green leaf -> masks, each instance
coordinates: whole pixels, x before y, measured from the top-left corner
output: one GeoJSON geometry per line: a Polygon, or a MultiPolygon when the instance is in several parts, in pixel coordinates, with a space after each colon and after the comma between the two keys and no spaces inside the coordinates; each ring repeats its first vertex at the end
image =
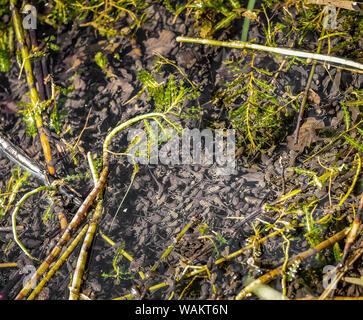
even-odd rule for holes
{"type": "Polygon", "coordinates": [[[247,107],[247,103],[244,103],[242,106],[235,110],[231,112],[229,119],[234,119],[238,117],[239,116],[240,116],[245,112],[247,107]]]}
{"type": "Polygon", "coordinates": [[[52,42],[48,43],[48,47],[52,50],[55,51],[59,51],[60,49],[60,47],[56,44],[52,42]]]}
{"type": "Polygon", "coordinates": [[[352,138],[346,135],[343,135],[343,136],[351,146],[355,148],[357,150],[361,152],[363,152],[363,145],[359,142],[352,138]]]}
{"type": "Polygon", "coordinates": [[[279,202],[282,202],[298,194],[303,190],[300,189],[296,189],[287,194],[282,196],[279,200],[279,202]]]}
{"type": "Polygon", "coordinates": [[[296,173],[308,176],[309,177],[313,177],[317,175],[317,172],[310,170],[300,168],[296,167],[292,167],[292,168],[296,173]]]}
{"type": "Polygon", "coordinates": [[[160,85],[153,77],[149,72],[145,70],[140,70],[137,75],[137,79],[144,85],[148,88],[158,88],[160,85]]]}
{"type": "Polygon", "coordinates": [[[10,59],[10,55],[9,55],[8,51],[0,49],[0,71],[3,72],[8,72],[10,69],[11,63],[10,59]]]}
{"type": "Polygon", "coordinates": [[[58,108],[54,107],[50,115],[50,126],[55,130],[57,134],[60,134],[62,128],[61,119],[58,110],[58,108]]]}
{"type": "Polygon", "coordinates": [[[333,251],[334,257],[336,262],[339,262],[340,261],[342,256],[342,252],[338,243],[336,242],[333,247],[333,251]]]}
{"type": "Polygon", "coordinates": [[[342,108],[344,115],[344,121],[346,126],[346,130],[348,130],[350,127],[351,120],[349,111],[347,107],[343,102],[342,104],[342,108]]]}
{"type": "Polygon", "coordinates": [[[95,61],[98,66],[103,70],[105,70],[107,65],[107,59],[104,57],[102,52],[97,52],[95,56],[95,61]]]}

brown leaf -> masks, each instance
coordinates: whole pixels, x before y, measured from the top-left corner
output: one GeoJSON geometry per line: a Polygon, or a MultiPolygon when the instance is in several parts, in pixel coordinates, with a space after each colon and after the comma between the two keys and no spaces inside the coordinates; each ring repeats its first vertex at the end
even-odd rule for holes
{"type": "Polygon", "coordinates": [[[7,93],[3,93],[1,94],[0,95],[0,111],[7,114],[13,114],[17,112],[18,111],[18,107],[16,103],[11,98],[7,93]]]}
{"type": "Polygon", "coordinates": [[[313,143],[321,139],[316,135],[316,129],[320,129],[325,127],[324,123],[322,120],[318,120],[312,117],[308,117],[300,129],[298,138],[298,142],[295,146],[294,143],[294,134],[287,137],[287,141],[288,147],[292,150],[299,151],[303,151],[305,147],[308,147],[313,143]]]}
{"type": "Polygon", "coordinates": [[[144,44],[146,48],[146,54],[149,56],[154,55],[152,54],[158,53],[164,56],[168,54],[176,45],[176,43],[174,39],[173,39],[175,36],[173,32],[166,30],[164,30],[159,33],[159,37],[157,38],[151,38],[145,41],[144,44]]]}
{"type": "Polygon", "coordinates": [[[123,79],[119,78],[112,78],[111,80],[104,89],[102,93],[104,94],[109,93],[113,95],[120,89],[122,89],[121,99],[123,103],[124,102],[130,97],[134,89],[131,84],[123,79]]]}
{"type": "Polygon", "coordinates": [[[319,95],[310,88],[309,91],[308,97],[308,101],[312,104],[319,105],[321,100],[319,95]]]}
{"type": "Polygon", "coordinates": [[[70,55],[63,60],[63,64],[65,65],[67,69],[65,72],[67,73],[73,71],[83,64],[87,57],[84,51],[86,49],[81,48],[79,51],[72,55],[70,55]]]}
{"type": "Polygon", "coordinates": [[[74,86],[75,90],[79,90],[81,91],[85,90],[86,86],[86,84],[84,80],[83,80],[79,74],[77,74],[74,79],[74,86]]]}
{"type": "Polygon", "coordinates": [[[4,107],[4,109],[0,108],[1,112],[8,114],[13,114],[17,112],[18,111],[18,107],[16,103],[13,101],[0,101],[0,107],[4,107]]]}

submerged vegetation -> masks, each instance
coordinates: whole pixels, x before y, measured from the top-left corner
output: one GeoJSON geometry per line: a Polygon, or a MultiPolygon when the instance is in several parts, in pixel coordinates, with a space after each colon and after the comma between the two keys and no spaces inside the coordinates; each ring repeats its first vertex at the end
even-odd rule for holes
{"type": "MultiPolygon", "coordinates": [[[[13,293],[15,299],[35,298],[82,242],[69,287],[69,299],[89,299],[82,285],[87,275],[87,265],[95,239],[100,234],[110,254],[100,275],[107,284],[123,285],[119,299],[153,298],[156,291],[164,299],[204,298],[223,299],[242,299],[254,295],[262,299],[324,299],[335,296],[336,287],[325,285],[327,275],[337,284],[361,256],[362,183],[361,174],[363,142],[361,73],[363,69],[361,52],[357,48],[362,37],[362,19],[360,10],[333,7],[328,10],[313,1],[244,1],[236,0],[148,1],[144,0],[39,1],[36,8],[39,29],[45,26],[53,31],[80,28],[102,40],[94,48],[88,48],[74,59],[66,80],[60,86],[47,68],[50,56],[62,53],[62,45],[46,32],[25,29],[20,12],[32,19],[31,5],[12,0],[0,0],[0,70],[3,78],[16,76],[27,89],[26,98],[16,102],[15,114],[23,119],[28,137],[39,138],[45,164],[29,161],[29,167],[38,166],[44,185],[36,187],[18,166],[0,185],[0,223],[11,228],[18,252],[37,263],[37,270],[22,288],[13,293]],[[161,252],[153,252],[152,268],[131,255],[132,245],[125,240],[114,242],[109,236],[120,211],[127,212],[126,201],[141,170],[132,152],[135,148],[150,159],[152,151],[168,141],[171,129],[180,132],[190,122],[199,128],[234,129],[236,133],[236,158],[240,167],[261,167],[265,170],[261,184],[271,189],[264,200],[257,194],[253,213],[234,208],[237,189],[225,188],[230,204],[223,200],[218,181],[207,202],[193,194],[202,208],[171,225],[161,238],[161,252]],[[128,115],[114,125],[89,121],[92,109],[83,105],[84,123],[81,129],[72,127],[72,105],[66,108],[68,96],[82,88],[80,76],[88,66],[106,84],[102,92],[111,84],[111,91],[116,97],[118,82],[122,92],[128,91],[124,78],[135,83],[131,98],[122,99],[122,113],[128,115]],[[20,239],[17,213],[28,210],[27,203],[35,193],[44,193],[48,203],[41,222],[50,228],[54,222],[53,210],[73,212],[70,219],[58,212],[61,234],[53,245],[37,256],[20,239]],[[153,51],[153,63],[140,63],[141,49],[139,41],[153,32],[142,29],[155,18],[150,13],[155,5],[159,15],[171,15],[165,24],[183,26],[175,44],[184,42],[180,50],[194,49],[201,56],[222,56],[218,71],[200,57],[199,70],[191,62],[197,55],[187,54],[183,64],[176,47],[164,52],[153,51]],[[132,170],[126,190],[108,214],[108,194],[115,186],[105,187],[116,176],[114,162],[127,157],[132,157],[132,170]],[[98,127],[102,149],[84,150],[79,143],[88,126],[98,127]],[[61,178],[56,169],[55,149],[65,158],[71,157],[77,171],[61,178]],[[128,74],[128,60],[115,50],[120,43],[137,62],[135,75],[128,74]],[[135,136],[125,143],[117,139],[131,128],[145,129],[147,140],[135,136]],[[84,198],[70,186],[81,178],[93,186],[84,198]],[[295,293],[303,284],[316,290],[314,297],[295,293]],[[48,131],[52,131],[63,143],[55,146],[48,131]],[[216,216],[223,217],[224,226],[215,227],[216,216]],[[224,215],[208,213],[215,208],[223,211],[224,215]],[[332,266],[331,274],[324,271],[324,266],[332,266]],[[279,285],[274,288],[268,285],[277,279],[279,285]],[[155,132],[150,122],[156,122],[159,130],[155,132]],[[87,55],[89,66],[81,65],[87,55]],[[167,56],[173,49],[176,56],[167,56]],[[73,130],[81,133],[75,138],[73,130]]],[[[151,174],[159,189],[153,200],[158,205],[166,201],[169,187],[173,197],[182,203],[184,192],[160,182],[151,174]]],[[[15,159],[20,156],[0,145],[5,155],[15,159]]],[[[14,106],[3,96],[0,107],[14,106]]],[[[174,208],[168,208],[170,217],[179,217],[174,208]]],[[[160,46],[166,45],[159,33],[160,46]]],[[[8,128],[1,119],[0,129],[8,128]]],[[[147,221],[156,226],[160,221],[147,221]]]]}

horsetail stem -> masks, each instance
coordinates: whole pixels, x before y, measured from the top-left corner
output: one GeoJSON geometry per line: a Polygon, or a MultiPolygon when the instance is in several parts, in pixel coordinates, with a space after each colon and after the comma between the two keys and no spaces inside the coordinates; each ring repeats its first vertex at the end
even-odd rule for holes
{"type": "Polygon", "coordinates": [[[52,163],[52,158],[50,146],[48,139],[44,131],[43,122],[41,114],[39,107],[41,104],[34,80],[32,70],[28,47],[26,46],[24,31],[17,7],[16,6],[16,0],[10,0],[10,8],[12,12],[13,23],[17,40],[19,43],[25,71],[26,75],[26,78],[30,93],[30,97],[36,124],[43,151],[44,156],[48,167],[49,174],[53,176],[55,173],[55,169],[52,163]]]}
{"type": "Polygon", "coordinates": [[[88,252],[92,244],[93,238],[98,225],[98,222],[101,216],[103,209],[102,207],[103,203],[102,199],[100,199],[95,210],[95,212],[90,223],[84,240],[79,255],[74,273],[72,279],[72,283],[69,289],[70,291],[69,300],[78,300],[80,288],[82,281],[83,274],[85,269],[88,252]]]}
{"type": "Polygon", "coordinates": [[[98,182],[96,186],[95,186],[79,208],[72,220],[68,225],[62,236],[55,246],[51,252],[44,261],[38,268],[36,272],[19,293],[15,299],[19,300],[23,299],[27,295],[31,288],[33,283],[37,281],[40,277],[46,270],[54,259],[59,253],[64,245],[69,241],[72,233],[73,233],[84,217],[88,209],[91,205],[96,197],[103,188],[108,176],[108,167],[106,166],[102,171],[98,182]]]}
{"type": "Polygon", "coordinates": [[[28,300],[33,300],[41,291],[46,284],[55,273],[55,272],[59,270],[59,269],[73,251],[73,250],[77,245],[87,230],[88,228],[88,224],[86,224],[79,233],[69,246],[54,265],[52,267],[39,283],[27,299],[28,300]]]}
{"type": "Polygon", "coordinates": [[[357,62],[342,58],[326,55],[318,54],[289,49],[284,48],[272,47],[256,44],[239,41],[222,41],[206,39],[187,37],[182,37],[180,36],[176,38],[176,41],[181,42],[196,43],[201,44],[227,47],[239,49],[248,49],[264,51],[289,56],[298,57],[326,62],[339,64],[355,68],[359,70],[363,70],[363,65],[357,62]]]}

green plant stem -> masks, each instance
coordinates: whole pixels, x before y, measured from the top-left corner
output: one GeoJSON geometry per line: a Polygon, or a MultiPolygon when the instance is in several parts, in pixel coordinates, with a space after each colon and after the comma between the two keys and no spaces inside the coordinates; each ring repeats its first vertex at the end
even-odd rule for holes
{"type": "Polygon", "coordinates": [[[223,41],[204,39],[199,38],[183,37],[177,37],[175,41],[181,42],[194,43],[208,45],[220,46],[233,48],[240,49],[248,49],[264,51],[277,54],[297,57],[315,60],[343,65],[352,67],[363,71],[363,64],[353,61],[342,58],[331,56],[300,51],[285,48],[271,47],[250,43],[239,41],[228,41],[230,42],[223,41]]]}
{"type": "Polygon", "coordinates": [[[70,240],[71,236],[74,232],[85,216],[88,209],[92,204],[94,200],[97,196],[101,190],[103,190],[105,184],[108,176],[108,165],[102,171],[99,178],[98,183],[94,187],[77,211],[73,218],[65,230],[55,246],[33,275],[24,285],[22,289],[15,298],[15,300],[22,300],[28,293],[32,287],[32,284],[40,278],[48,268],[57,255],[59,254],[65,244],[70,240]]]}
{"type": "MultiPolygon", "coordinates": [[[[29,175],[27,172],[15,182],[14,186],[11,187],[11,193],[8,199],[7,204],[4,211],[3,215],[5,215],[15,199],[18,192],[23,183],[25,182],[29,175]]],[[[20,173],[20,170],[19,171],[20,173]]]]}
{"type": "Polygon", "coordinates": [[[363,195],[362,193],[360,200],[358,211],[358,212],[355,217],[351,226],[351,229],[347,237],[343,253],[341,260],[339,264],[341,266],[343,266],[352,246],[354,243],[356,238],[359,233],[359,229],[361,225],[362,220],[363,202],[363,195]]]}
{"type": "MultiPolygon", "coordinates": [[[[247,41],[249,28],[250,23],[250,19],[247,17],[245,17],[243,25],[241,41],[245,42],[247,41]]],[[[254,9],[255,3],[257,1],[253,0],[249,0],[247,7],[247,10],[251,11],[254,9]]]]}
{"type": "MultiPolygon", "coordinates": [[[[88,254],[90,250],[99,221],[103,211],[102,204],[103,206],[103,185],[97,196],[98,201],[96,207],[95,212],[89,225],[87,229],[87,232],[80,251],[77,261],[76,267],[72,278],[72,282],[69,288],[70,292],[69,296],[69,300],[78,300],[83,276],[86,265],[88,254]]],[[[92,173],[92,177],[94,186],[98,186],[99,179],[97,171],[90,152],[87,152],[87,159],[92,173]]]]}
{"type": "Polygon", "coordinates": [[[360,126],[363,122],[363,120],[360,120],[357,124],[343,132],[344,133],[341,133],[336,137],[333,139],[326,145],[322,148],[320,149],[314,154],[308,158],[303,161],[303,162],[307,162],[308,161],[324,150],[336,141],[343,136],[348,132],[360,126]]]}
{"type": "Polygon", "coordinates": [[[52,190],[52,187],[42,186],[25,194],[16,204],[12,214],[12,228],[14,239],[15,241],[25,254],[30,258],[35,260],[39,260],[37,258],[33,257],[20,241],[17,234],[16,225],[16,217],[19,210],[22,205],[27,198],[39,192],[45,191],[48,190],[52,190]]]}
{"type": "Polygon", "coordinates": [[[359,175],[360,177],[361,165],[362,165],[360,156],[358,152],[357,152],[354,158],[354,162],[358,163],[357,164],[357,170],[352,183],[344,197],[341,200],[338,205],[339,206],[341,206],[346,200],[350,194],[354,189],[355,185],[358,180],[359,175]]]}
{"type": "Polygon", "coordinates": [[[163,113],[149,113],[143,115],[137,116],[121,124],[113,129],[107,136],[103,144],[103,163],[104,167],[108,165],[108,153],[109,155],[108,148],[109,144],[112,138],[119,132],[137,122],[145,119],[156,118],[162,117],[166,122],[167,120],[167,116],[163,113]]]}

